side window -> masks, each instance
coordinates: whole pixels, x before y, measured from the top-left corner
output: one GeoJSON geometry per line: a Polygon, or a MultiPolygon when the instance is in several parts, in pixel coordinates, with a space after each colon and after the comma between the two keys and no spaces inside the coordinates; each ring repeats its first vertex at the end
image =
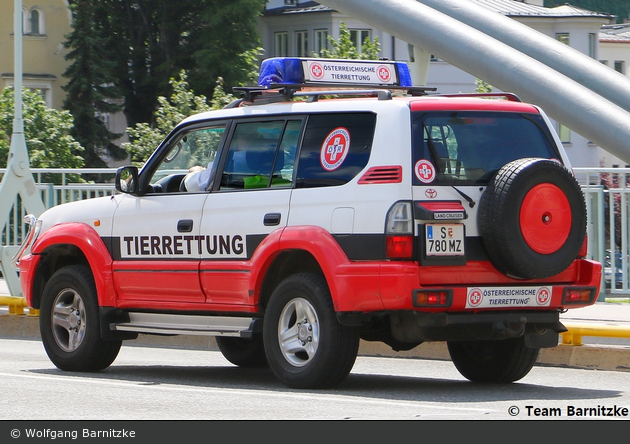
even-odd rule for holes
{"type": "MultiPolygon", "coordinates": [[[[167,148],[168,151],[161,161],[150,182],[151,186],[158,192],[186,191],[179,186],[186,175],[192,171],[205,170],[209,172],[214,171],[213,164],[225,132],[226,124],[221,124],[185,131],[176,136],[167,148]]],[[[196,191],[208,189],[209,183],[199,186],[196,191]]],[[[208,173],[206,179],[211,179],[208,173]]]]}
{"type": "Polygon", "coordinates": [[[300,152],[296,182],[296,187],[305,188],[342,185],[348,182],[358,175],[367,164],[370,156],[375,128],[376,116],[371,113],[332,113],[330,114],[315,114],[309,116],[300,152]]]}
{"type": "Polygon", "coordinates": [[[292,183],[294,165],[302,120],[288,120],[282,120],[237,123],[230,143],[221,177],[220,189],[225,190],[256,189],[274,187],[290,187],[292,183]]]}

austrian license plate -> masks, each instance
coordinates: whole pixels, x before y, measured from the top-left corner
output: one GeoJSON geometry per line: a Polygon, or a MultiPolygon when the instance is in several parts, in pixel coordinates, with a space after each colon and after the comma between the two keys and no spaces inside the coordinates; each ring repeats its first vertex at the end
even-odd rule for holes
{"type": "Polygon", "coordinates": [[[426,224],[425,237],[425,252],[427,256],[463,256],[465,253],[464,245],[465,237],[463,224],[426,224]]]}

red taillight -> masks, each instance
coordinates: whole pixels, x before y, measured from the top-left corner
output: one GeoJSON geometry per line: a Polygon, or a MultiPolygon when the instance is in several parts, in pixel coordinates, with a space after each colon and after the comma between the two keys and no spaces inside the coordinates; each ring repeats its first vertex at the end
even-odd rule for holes
{"type": "Polygon", "coordinates": [[[596,294],[596,288],[592,287],[565,287],[563,295],[563,304],[589,304],[593,302],[595,298],[596,294]]]}
{"type": "Polygon", "coordinates": [[[413,252],[413,236],[409,235],[388,235],[386,238],[386,254],[387,258],[392,259],[408,259],[412,258],[413,252]]]}
{"type": "Polygon", "coordinates": [[[448,289],[428,289],[424,290],[415,290],[413,293],[413,305],[416,307],[447,307],[451,305],[452,299],[452,290],[448,289]]]}

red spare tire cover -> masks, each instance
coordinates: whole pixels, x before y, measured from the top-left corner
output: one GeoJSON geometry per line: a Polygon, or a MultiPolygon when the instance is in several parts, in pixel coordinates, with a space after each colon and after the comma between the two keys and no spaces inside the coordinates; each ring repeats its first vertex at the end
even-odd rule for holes
{"type": "Polygon", "coordinates": [[[500,169],[482,195],[478,216],[478,224],[483,243],[493,265],[508,276],[525,279],[538,279],[553,276],[565,270],[576,258],[585,238],[587,218],[584,197],[578,182],[570,171],[557,161],[539,158],[525,158],[510,162],[500,169]]]}

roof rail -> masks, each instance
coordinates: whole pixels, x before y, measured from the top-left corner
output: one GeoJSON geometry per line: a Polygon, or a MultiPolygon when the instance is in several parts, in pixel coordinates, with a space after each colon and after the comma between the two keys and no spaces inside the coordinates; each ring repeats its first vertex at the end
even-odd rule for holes
{"type": "Polygon", "coordinates": [[[522,101],[516,94],[512,93],[458,93],[454,94],[440,94],[440,96],[445,97],[502,97],[509,101],[522,102],[522,101]]]}
{"type": "Polygon", "coordinates": [[[240,99],[236,100],[223,108],[234,108],[246,103],[250,105],[253,104],[265,104],[291,100],[295,97],[307,97],[307,102],[317,102],[321,96],[374,96],[381,100],[388,100],[392,99],[392,90],[400,90],[411,96],[418,96],[427,95],[427,91],[436,91],[435,87],[412,87],[390,86],[372,89],[361,89],[364,85],[358,85],[346,84],[342,85],[336,84],[320,84],[317,86],[325,86],[336,89],[324,90],[303,90],[303,88],[312,88],[313,86],[309,84],[294,84],[290,85],[282,84],[271,84],[267,87],[256,86],[234,87],[233,91],[240,94],[240,99]]]}
{"type": "Polygon", "coordinates": [[[296,92],[293,96],[308,96],[307,102],[314,102],[318,101],[320,96],[324,96],[333,95],[342,96],[359,95],[374,96],[378,97],[378,100],[391,100],[392,96],[391,91],[382,89],[375,89],[371,90],[341,90],[319,91],[310,91],[296,92]]]}

